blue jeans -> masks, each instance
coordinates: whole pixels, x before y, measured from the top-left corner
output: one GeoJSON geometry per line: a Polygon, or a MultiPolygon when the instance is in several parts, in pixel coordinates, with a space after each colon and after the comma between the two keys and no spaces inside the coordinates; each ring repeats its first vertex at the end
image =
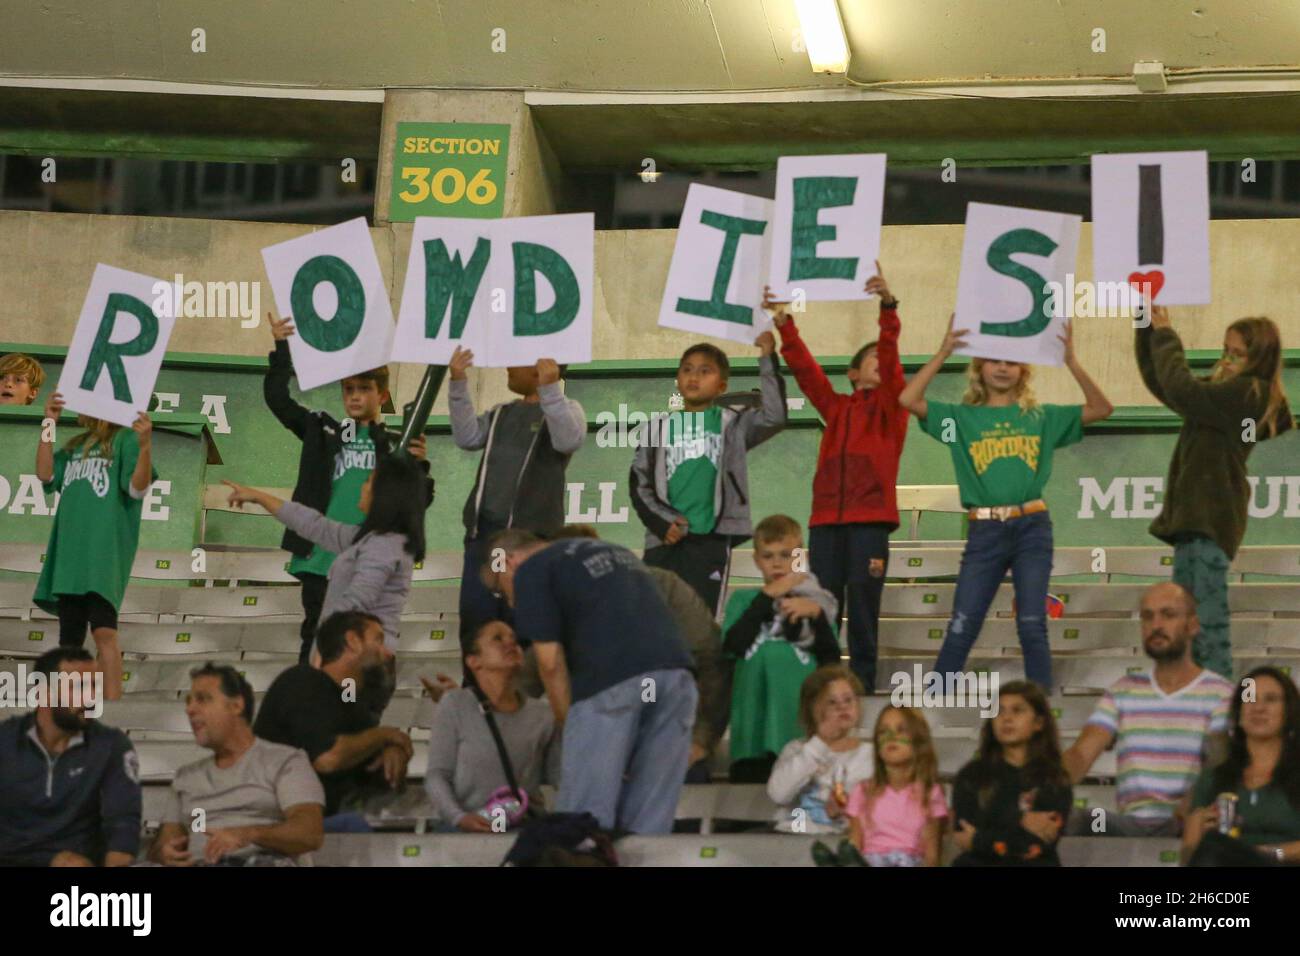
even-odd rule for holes
{"type": "Polygon", "coordinates": [[[888,567],[890,527],[877,523],[848,523],[813,526],[810,530],[811,569],[821,585],[836,597],[838,612],[833,628],[838,638],[839,624],[847,609],[847,628],[851,670],[859,677],[869,694],[874,689],[878,654],[878,628],[885,577],[888,567]]]}
{"type": "Polygon", "coordinates": [[[1051,693],[1051,660],[1046,621],[1046,599],[1052,563],[1053,543],[1051,517],[1044,511],[1005,521],[972,520],[955,591],[952,616],[934,670],[941,674],[961,672],[979,635],[988,610],[1008,570],[1012,576],[1017,609],[1016,630],[1023,654],[1026,677],[1051,693]]]}
{"type": "Polygon", "coordinates": [[[571,705],[564,729],[557,808],[558,812],[591,812],[603,827],[642,834],[670,834],[687,766],[698,695],[693,676],[685,669],[656,670],[623,681],[571,705]],[[643,683],[653,679],[654,701],[642,700],[650,686],[643,683]]]}

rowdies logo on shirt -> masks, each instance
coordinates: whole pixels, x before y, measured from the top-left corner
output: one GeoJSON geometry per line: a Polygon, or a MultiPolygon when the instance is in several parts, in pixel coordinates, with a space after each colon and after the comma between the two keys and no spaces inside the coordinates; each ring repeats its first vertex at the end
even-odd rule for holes
{"type": "Polygon", "coordinates": [[[686,462],[700,458],[706,458],[716,467],[720,461],[722,448],[722,433],[705,430],[702,423],[697,427],[693,427],[688,423],[666,448],[664,453],[667,476],[670,480],[678,466],[686,462]]]}
{"type": "Polygon", "coordinates": [[[1036,470],[1040,451],[1041,436],[1033,435],[999,433],[1011,425],[1003,423],[990,432],[984,432],[981,439],[971,442],[969,449],[971,460],[977,474],[983,474],[994,461],[1005,458],[1021,458],[1031,470],[1036,470]]]}
{"type": "Polygon", "coordinates": [[[75,458],[66,465],[62,489],[64,492],[74,480],[86,479],[97,497],[103,498],[107,495],[111,482],[109,471],[110,462],[105,457],[75,458]]]}
{"type": "Polygon", "coordinates": [[[373,471],[375,467],[375,451],[373,446],[365,449],[345,447],[335,457],[334,479],[338,481],[349,469],[362,469],[368,471],[373,471]]]}

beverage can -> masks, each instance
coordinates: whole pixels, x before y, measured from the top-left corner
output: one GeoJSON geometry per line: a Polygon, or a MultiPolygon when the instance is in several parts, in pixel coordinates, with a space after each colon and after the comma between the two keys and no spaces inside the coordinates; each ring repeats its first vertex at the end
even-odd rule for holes
{"type": "Polygon", "coordinates": [[[1218,814],[1217,828],[1220,833],[1231,835],[1236,822],[1238,796],[1234,793],[1226,792],[1218,795],[1215,804],[1218,814]]]}

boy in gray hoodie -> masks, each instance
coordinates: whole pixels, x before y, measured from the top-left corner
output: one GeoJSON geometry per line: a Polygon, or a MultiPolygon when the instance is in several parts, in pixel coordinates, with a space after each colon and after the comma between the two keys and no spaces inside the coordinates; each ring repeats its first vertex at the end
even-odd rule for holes
{"type": "Polygon", "coordinates": [[[685,408],[652,421],[647,439],[637,448],[630,474],[631,502],[646,528],[644,563],[675,572],[699,594],[716,618],[726,586],[732,548],[751,535],[746,455],[749,450],[777,434],[787,421],[786,395],[771,331],[758,336],[760,389],[758,405],[739,410],[714,404],[727,389],[730,361],[720,348],[706,343],[693,345],[682,355],[676,382],[685,408]]]}
{"type": "MultiPolygon", "coordinates": [[[[547,538],[564,526],[565,471],[571,456],[581,447],[586,435],[586,416],[581,404],[564,396],[560,382],[564,369],[551,359],[540,359],[535,366],[508,367],[507,387],[521,398],[476,415],[467,380],[467,369],[472,366],[473,352],[457,348],[449,363],[449,418],[456,447],[466,450],[483,450],[475,482],[464,507],[465,551],[459,599],[460,637],[463,652],[479,627],[488,621],[507,618],[506,607],[480,582],[479,569],[488,555],[482,553],[488,539],[498,531],[516,527],[547,538]]],[[[467,685],[473,676],[465,670],[467,685]]]]}

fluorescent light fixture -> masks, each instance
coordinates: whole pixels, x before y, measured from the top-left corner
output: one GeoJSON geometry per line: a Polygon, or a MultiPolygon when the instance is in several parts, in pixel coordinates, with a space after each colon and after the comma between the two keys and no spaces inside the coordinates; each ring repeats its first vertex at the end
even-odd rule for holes
{"type": "Polygon", "coordinates": [[[846,35],[836,0],[794,0],[796,10],[807,53],[814,72],[835,73],[842,74],[847,72],[849,57],[846,35]]]}

